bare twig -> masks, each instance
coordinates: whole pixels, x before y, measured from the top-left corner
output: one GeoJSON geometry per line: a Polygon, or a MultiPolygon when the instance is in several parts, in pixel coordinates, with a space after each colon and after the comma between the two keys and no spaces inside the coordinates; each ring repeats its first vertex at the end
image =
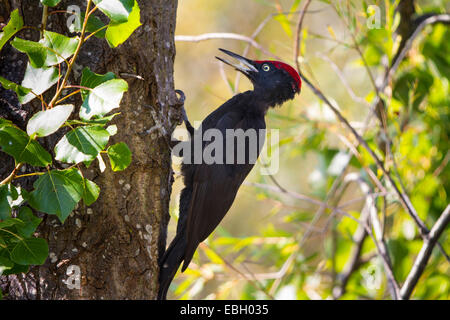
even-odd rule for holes
{"type": "Polygon", "coordinates": [[[359,176],[357,176],[357,180],[360,188],[367,196],[365,209],[368,211],[369,215],[368,221],[370,221],[374,231],[375,235],[372,234],[372,230],[367,222],[364,226],[366,228],[366,232],[370,235],[374,242],[377,248],[379,255],[382,259],[384,264],[384,267],[390,288],[392,298],[396,300],[400,299],[400,289],[398,283],[396,282],[392,268],[392,264],[389,253],[388,249],[377,213],[377,209],[376,204],[374,197],[370,196],[371,192],[370,186],[359,176]]]}
{"type": "Polygon", "coordinates": [[[237,40],[244,41],[248,43],[254,47],[260,50],[265,54],[279,60],[282,59],[273,54],[262,46],[252,38],[244,35],[233,33],[206,33],[196,36],[178,35],[175,36],[175,41],[196,42],[215,39],[232,39],[237,40]]]}
{"type": "Polygon", "coordinates": [[[48,7],[47,5],[43,5],[43,12],[41,22],[40,39],[42,39],[47,25],[48,11],[48,7]]]}
{"type": "Polygon", "coordinates": [[[434,225],[428,235],[428,239],[424,240],[423,245],[415,261],[413,266],[404,283],[400,293],[402,299],[409,299],[413,290],[415,287],[420,277],[424,271],[430,257],[433,249],[442,233],[450,222],[450,206],[449,204],[434,225]]]}
{"type": "MultiPolygon", "coordinates": [[[[361,146],[363,146],[374,160],[377,166],[383,173],[393,188],[403,206],[416,223],[423,238],[426,238],[429,231],[424,223],[418,215],[409,198],[405,193],[401,191],[389,173],[385,168],[383,163],[362,137],[351,125],[348,121],[332,103],[325,97],[323,93],[306,78],[299,68],[298,69],[299,75],[310,88],[316,96],[326,104],[335,114],[341,123],[342,123],[350,130],[361,146]]],[[[438,15],[425,20],[421,23],[422,27],[418,27],[402,50],[406,52],[399,55],[399,59],[390,71],[396,70],[400,60],[403,58],[411,44],[412,40],[425,25],[433,22],[434,23],[439,20],[438,16],[448,16],[446,15],[438,15]]],[[[301,33],[301,25],[304,19],[299,19],[298,24],[297,31],[301,33]]],[[[298,55],[298,47],[299,43],[297,41],[297,47],[293,49],[298,55]]],[[[390,73],[389,71],[384,79],[388,79],[390,73]]],[[[441,20],[445,20],[445,17],[441,17],[441,20]]],[[[380,96],[376,96],[378,100],[380,96]]],[[[299,65],[298,61],[295,62],[299,65]]]]}
{"type": "Polygon", "coordinates": [[[91,11],[89,11],[92,1],[93,0],[88,0],[86,9],[86,13],[85,17],[81,31],[81,33],[79,41],[74,53],[73,56],[69,62],[65,76],[58,90],[57,91],[49,104],[50,108],[54,106],[55,103],[65,87],[66,84],[74,63],[80,51],[81,47],[84,42],[85,38],[85,34],[88,20],[90,15],[96,7],[91,11]]]}
{"type": "Polygon", "coordinates": [[[298,57],[300,48],[301,40],[301,34],[302,26],[305,14],[306,11],[312,0],[308,0],[304,3],[301,14],[300,13],[296,29],[294,45],[294,54],[293,58],[296,64],[297,68],[297,70],[300,70],[300,66],[298,57]]]}
{"type": "Polygon", "coordinates": [[[443,170],[444,170],[448,163],[450,159],[450,151],[447,151],[447,152],[444,158],[439,166],[434,170],[433,175],[434,176],[436,177],[440,175],[443,170]]]}
{"type": "MultiPolygon", "coordinates": [[[[350,254],[350,257],[345,266],[343,272],[339,276],[340,283],[339,287],[335,287],[333,290],[333,298],[336,299],[340,298],[345,292],[348,281],[355,270],[357,269],[360,258],[363,245],[364,242],[367,237],[367,232],[364,226],[360,224],[355,232],[353,236],[354,245],[350,254]]],[[[369,219],[369,210],[363,210],[360,219],[362,220],[363,224],[367,224],[369,219]]]]}
{"type": "MultiPolygon", "coordinates": [[[[221,256],[218,252],[214,251],[214,252],[225,264],[229,268],[237,273],[251,284],[258,290],[259,290],[265,294],[268,298],[273,300],[274,298],[271,294],[267,292],[262,284],[253,276],[249,274],[246,274],[240,271],[240,270],[233,266],[233,264],[229,262],[221,256]]],[[[208,245],[203,242],[204,243],[200,243],[200,248],[204,247],[209,249],[212,250],[208,245]]]]}
{"type": "Polygon", "coordinates": [[[334,71],[339,78],[346,89],[351,98],[356,102],[364,104],[368,106],[369,105],[365,99],[356,95],[345,77],[342,72],[339,68],[330,58],[323,54],[319,53],[316,55],[318,56],[329,63],[334,71]]]}
{"type": "Polygon", "coordinates": [[[4,180],[0,182],[0,186],[10,183],[15,177],[16,174],[18,170],[22,167],[23,163],[20,163],[16,165],[14,169],[9,176],[4,179],[4,180]]]}

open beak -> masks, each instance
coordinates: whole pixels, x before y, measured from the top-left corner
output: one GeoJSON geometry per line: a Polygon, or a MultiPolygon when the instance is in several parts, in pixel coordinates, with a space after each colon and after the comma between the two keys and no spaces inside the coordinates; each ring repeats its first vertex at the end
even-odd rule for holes
{"type": "Polygon", "coordinates": [[[222,58],[216,56],[217,59],[233,67],[237,70],[242,72],[243,73],[248,76],[250,76],[252,72],[258,73],[258,69],[254,66],[252,61],[237,54],[221,48],[219,48],[219,50],[232,57],[238,61],[238,63],[232,63],[226,59],[222,58]]]}

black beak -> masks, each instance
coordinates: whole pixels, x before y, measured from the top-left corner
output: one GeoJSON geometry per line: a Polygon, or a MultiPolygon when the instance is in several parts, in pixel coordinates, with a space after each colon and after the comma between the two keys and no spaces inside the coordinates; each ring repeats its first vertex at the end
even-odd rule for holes
{"type": "Polygon", "coordinates": [[[240,71],[246,75],[249,76],[251,72],[253,72],[257,73],[258,69],[254,66],[253,61],[243,57],[237,54],[227,50],[220,48],[219,49],[219,50],[232,57],[237,60],[238,60],[238,63],[232,63],[226,59],[222,58],[216,56],[217,59],[233,67],[237,70],[240,71]]]}

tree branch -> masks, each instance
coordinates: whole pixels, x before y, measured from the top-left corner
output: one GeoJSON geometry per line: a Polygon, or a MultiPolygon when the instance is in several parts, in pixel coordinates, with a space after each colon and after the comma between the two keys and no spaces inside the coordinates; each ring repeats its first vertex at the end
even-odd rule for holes
{"type": "MultiPolygon", "coordinates": [[[[388,171],[384,167],[383,163],[362,137],[351,125],[348,121],[332,103],[325,97],[323,93],[310,82],[304,75],[298,67],[297,70],[301,78],[310,88],[316,96],[326,104],[335,114],[341,123],[349,129],[357,140],[360,145],[363,146],[374,160],[377,166],[383,173],[393,188],[403,206],[416,223],[423,238],[426,239],[429,231],[425,224],[419,217],[408,196],[400,190],[388,171]]],[[[383,91],[387,84],[387,80],[390,76],[397,68],[400,62],[404,57],[411,46],[413,40],[426,25],[432,23],[450,21],[450,15],[443,14],[443,15],[432,16],[422,21],[413,33],[400,54],[398,59],[386,74],[382,87],[379,92],[383,91]]],[[[302,14],[298,22],[297,32],[301,32],[301,25],[303,21],[302,14]]],[[[298,54],[299,47],[299,42],[296,42],[295,52],[298,54]]],[[[378,103],[380,98],[378,94],[374,103],[375,107],[378,103]]],[[[296,63],[299,67],[298,59],[296,59],[296,63]]],[[[305,3],[305,8],[307,3],[305,3]]]]}
{"type": "Polygon", "coordinates": [[[195,36],[181,35],[175,35],[175,41],[193,42],[197,42],[215,39],[232,39],[237,40],[244,41],[248,43],[254,47],[260,50],[265,54],[271,56],[276,59],[281,60],[280,58],[269,51],[262,46],[252,38],[244,35],[233,33],[206,33],[195,36]]]}
{"type": "Polygon", "coordinates": [[[449,204],[434,225],[428,235],[428,239],[424,240],[424,243],[406,280],[401,289],[400,295],[402,299],[409,299],[413,290],[415,287],[420,277],[424,271],[429,259],[433,249],[442,233],[450,222],[450,206],[449,204]]]}

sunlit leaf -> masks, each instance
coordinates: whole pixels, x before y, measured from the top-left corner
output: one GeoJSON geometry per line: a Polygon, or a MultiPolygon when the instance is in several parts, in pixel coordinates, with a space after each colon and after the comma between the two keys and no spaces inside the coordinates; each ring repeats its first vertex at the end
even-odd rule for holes
{"type": "Polygon", "coordinates": [[[81,126],[83,127],[78,127],[70,131],[59,141],[55,147],[55,159],[61,161],[72,163],[78,163],[95,159],[101,150],[105,148],[108,142],[110,135],[107,130],[100,126],[81,126]]]}
{"type": "Polygon", "coordinates": [[[15,10],[11,12],[11,17],[7,25],[3,27],[2,32],[0,32],[0,51],[4,45],[13,35],[19,31],[20,31],[23,26],[23,20],[18,11],[18,9],[15,9],[15,10]]]}
{"type": "Polygon", "coordinates": [[[114,109],[118,108],[124,92],[128,90],[128,83],[121,79],[112,79],[101,84],[95,87],[87,96],[84,101],[80,111],[80,117],[83,119],[88,120],[95,116],[102,116],[114,109]]]}
{"type": "Polygon", "coordinates": [[[57,131],[64,123],[68,118],[72,112],[75,107],[71,104],[64,105],[59,105],[47,110],[37,112],[36,114],[32,116],[30,120],[28,121],[27,130],[28,135],[32,135],[35,134],[39,137],[47,136],[57,131]]]}
{"type": "Polygon", "coordinates": [[[123,170],[127,168],[131,162],[131,156],[132,158],[131,152],[127,145],[125,143],[121,142],[111,146],[107,149],[107,153],[111,163],[111,167],[113,171],[119,171],[123,170]]]}
{"type": "Polygon", "coordinates": [[[124,22],[111,22],[106,31],[106,38],[110,47],[116,47],[126,41],[133,32],[141,25],[140,18],[140,9],[138,5],[137,1],[134,0],[134,5],[132,10],[128,17],[128,21],[124,22]]]}
{"type": "Polygon", "coordinates": [[[126,22],[132,10],[135,0],[94,0],[94,2],[101,11],[109,17],[112,21],[117,22],[126,22]]]}

